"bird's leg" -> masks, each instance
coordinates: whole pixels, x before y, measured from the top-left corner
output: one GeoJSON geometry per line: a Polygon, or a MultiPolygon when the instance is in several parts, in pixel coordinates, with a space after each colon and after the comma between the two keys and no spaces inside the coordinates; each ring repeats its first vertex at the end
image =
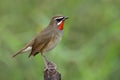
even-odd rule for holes
{"type": "Polygon", "coordinates": [[[45,65],[45,69],[51,70],[52,69],[56,69],[57,68],[56,64],[48,60],[46,56],[43,54],[42,53],[43,60],[44,58],[45,65]]]}
{"type": "Polygon", "coordinates": [[[42,57],[44,61],[46,67],[48,66],[46,65],[50,62],[49,61],[46,56],[42,54],[42,57]]]}

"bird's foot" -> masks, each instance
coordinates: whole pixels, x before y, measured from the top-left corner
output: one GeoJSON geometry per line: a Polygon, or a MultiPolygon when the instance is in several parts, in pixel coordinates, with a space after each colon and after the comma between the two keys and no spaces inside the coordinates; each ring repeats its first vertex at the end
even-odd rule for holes
{"type": "Polygon", "coordinates": [[[56,64],[48,60],[46,56],[44,55],[41,56],[43,57],[45,64],[45,70],[56,70],[57,67],[56,64]]]}
{"type": "Polygon", "coordinates": [[[46,63],[45,70],[56,70],[57,68],[56,64],[50,61],[49,61],[46,63]]]}

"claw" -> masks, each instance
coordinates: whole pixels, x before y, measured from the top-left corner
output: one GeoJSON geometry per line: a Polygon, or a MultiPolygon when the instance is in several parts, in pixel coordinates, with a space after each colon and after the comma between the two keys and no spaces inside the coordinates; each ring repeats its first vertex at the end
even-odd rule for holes
{"type": "Polygon", "coordinates": [[[41,56],[43,57],[45,64],[45,70],[56,70],[57,67],[56,64],[48,60],[46,56],[44,55],[41,56]]]}

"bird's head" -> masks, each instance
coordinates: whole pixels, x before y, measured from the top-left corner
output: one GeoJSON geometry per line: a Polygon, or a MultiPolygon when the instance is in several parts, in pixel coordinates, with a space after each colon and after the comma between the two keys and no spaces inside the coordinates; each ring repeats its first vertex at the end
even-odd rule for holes
{"type": "Polygon", "coordinates": [[[60,16],[54,16],[51,20],[50,25],[56,27],[58,28],[56,29],[63,30],[64,28],[64,23],[67,18],[68,20],[68,17],[60,16]]]}

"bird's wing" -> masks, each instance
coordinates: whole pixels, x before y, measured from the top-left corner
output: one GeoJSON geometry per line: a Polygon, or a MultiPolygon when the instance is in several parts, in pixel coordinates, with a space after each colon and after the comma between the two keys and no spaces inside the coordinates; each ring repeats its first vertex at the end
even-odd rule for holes
{"type": "Polygon", "coordinates": [[[34,55],[34,56],[40,52],[42,52],[42,50],[46,47],[44,46],[48,46],[47,45],[50,41],[52,37],[52,31],[50,30],[46,30],[42,31],[38,36],[37,35],[32,46],[32,49],[30,54],[29,57],[32,55],[34,55]]]}

